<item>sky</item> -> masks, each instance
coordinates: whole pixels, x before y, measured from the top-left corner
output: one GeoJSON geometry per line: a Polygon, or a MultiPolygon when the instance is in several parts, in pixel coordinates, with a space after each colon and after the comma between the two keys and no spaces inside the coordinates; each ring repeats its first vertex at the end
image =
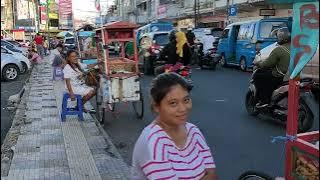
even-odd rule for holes
{"type": "MultiPolygon", "coordinates": [[[[75,21],[75,24],[73,24],[77,27],[79,25],[80,21],[84,21],[90,23],[95,23],[96,17],[100,17],[100,13],[96,10],[95,5],[95,0],[72,0],[73,17],[75,21]]],[[[107,13],[109,7],[114,4],[114,0],[100,0],[100,2],[102,13],[103,15],[107,13]]]]}

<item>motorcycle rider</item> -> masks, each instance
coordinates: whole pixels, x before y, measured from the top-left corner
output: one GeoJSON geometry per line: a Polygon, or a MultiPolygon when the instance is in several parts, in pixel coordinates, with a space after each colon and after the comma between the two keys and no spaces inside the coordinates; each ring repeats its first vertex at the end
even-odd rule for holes
{"type": "Polygon", "coordinates": [[[265,107],[269,105],[270,101],[273,91],[279,87],[283,82],[283,80],[288,70],[290,59],[290,44],[291,38],[290,33],[288,28],[280,28],[277,32],[277,39],[278,47],[272,50],[271,54],[269,56],[266,60],[258,63],[256,65],[261,68],[256,73],[254,78],[256,87],[257,89],[258,97],[260,101],[256,106],[258,108],[265,107]]]}
{"type": "MultiPolygon", "coordinates": [[[[176,39],[175,35],[177,31],[174,30],[170,32],[169,37],[169,43],[165,46],[161,52],[160,56],[160,60],[165,61],[165,64],[176,64],[179,58],[176,52],[176,39]]],[[[162,65],[155,68],[155,75],[158,75],[164,73],[164,65],[162,65]]]]}
{"type": "Polygon", "coordinates": [[[193,30],[191,26],[189,26],[187,30],[186,37],[187,37],[187,41],[190,46],[190,47],[194,45],[194,42],[196,38],[194,32],[193,34],[193,30]]]}

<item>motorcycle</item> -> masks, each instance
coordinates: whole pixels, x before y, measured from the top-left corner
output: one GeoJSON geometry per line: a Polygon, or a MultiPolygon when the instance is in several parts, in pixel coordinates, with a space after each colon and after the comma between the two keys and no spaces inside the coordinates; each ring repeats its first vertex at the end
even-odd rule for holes
{"type": "Polygon", "coordinates": [[[175,65],[169,64],[165,64],[164,66],[164,70],[165,72],[164,73],[174,72],[180,75],[185,78],[192,88],[193,86],[193,80],[192,82],[191,77],[192,71],[190,66],[185,66],[181,63],[176,63],[175,65]]]}
{"type": "MultiPolygon", "coordinates": [[[[257,95],[257,90],[255,84],[255,74],[262,69],[256,68],[253,73],[250,82],[249,88],[246,94],[245,99],[245,103],[246,109],[249,115],[253,116],[257,116],[258,114],[262,114],[277,120],[280,120],[280,122],[286,123],[287,119],[288,111],[288,90],[289,88],[288,81],[284,81],[282,85],[275,90],[272,95],[271,100],[269,105],[264,107],[258,107],[257,104],[259,102],[259,98],[257,95]]],[[[312,128],[314,119],[314,115],[306,102],[304,98],[304,94],[309,93],[313,87],[314,83],[311,79],[302,79],[299,86],[300,88],[299,109],[298,112],[298,132],[300,133],[305,132],[312,128]]]]}
{"type": "Polygon", "coordinates": [[[209,49],[205,52],[203,56],[200,56],[198,65],[199,65],[201,69],[208,68],[210,68],[214,70],[216,69],[217,63],[218,65],[220,60],[220,56],[217,52],[217,48],[218,47],[214,46],[213,47],[209,49]]]}

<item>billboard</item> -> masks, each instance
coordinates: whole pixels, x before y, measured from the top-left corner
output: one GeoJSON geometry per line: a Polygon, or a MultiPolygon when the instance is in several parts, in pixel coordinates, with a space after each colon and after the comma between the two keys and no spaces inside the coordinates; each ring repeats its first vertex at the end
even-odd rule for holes
{"type": "Polygon", "coordinates": [[[72,0],[59,0],[59,5],[58,3],[59,9],[59,29],[73,29],[72,11],[72,0]]]}
{"type": "Polygon", "coordinates": [[[17,14],[17,19],[20,20],[25,19],[34,18],[35,12],[34,13],[33,3],[25,0],[16,0],[16,7],[17,11],[15,12],[17,12],[16,16],[17,14]]]}

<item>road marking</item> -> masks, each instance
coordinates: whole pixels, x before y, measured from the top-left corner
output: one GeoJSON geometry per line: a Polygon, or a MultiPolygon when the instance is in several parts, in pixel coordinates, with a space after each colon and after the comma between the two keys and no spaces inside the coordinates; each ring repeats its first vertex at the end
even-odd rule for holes
{"type": "Polygon", "coordinates": [[[225,102],[227,100],[223,99],[217,99],[214,101],[219,102],[225,102]]]}

